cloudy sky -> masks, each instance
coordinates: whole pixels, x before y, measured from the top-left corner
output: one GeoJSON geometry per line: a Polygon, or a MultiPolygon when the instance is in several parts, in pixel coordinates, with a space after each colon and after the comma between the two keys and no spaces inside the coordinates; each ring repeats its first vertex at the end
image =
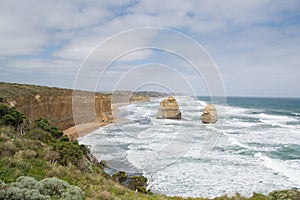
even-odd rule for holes
{"type": "Polygon", "coordinates": [[[230,96],[279,96],[300,97],[300,0],[294,0],[193,0],[153,1],[149,0],[137,1],[126,0],[106,1],[76,1],[47,1],[27,0],[23,1],[3,0],[0,3],[0,59],[1,81],[25,83],[73,88],[79,76],[80,82],[88,85],[99,90],[132,89],[176,88],[178,92],[183,92],[189,87],[197,93],[207,95],[211,78],[200,70],[201,75],[194,72],[190,65],[181,58],[176,52],[183,49],[192,58],[202,58],[200,65],[209,62],[216,64],[223,82],[226,94],[230,96]],[[144,27],[158,27],[170,30],[170,34],[150,31],[141,34],[132,31],[129,37],[121,34],[133,29],[140,29],[144,27]],[[177,38],[179,33],[193,41],[204,49],[196,51],[192,48],[189,43],[177,38]],[[142,48],[125,54],[121,51],[124,46],[133,48],[138,47],[142,48]],[[168,45],[168,50],[151,48],[153,44],[159,45],[163,44],[168,45]],[[113,62],[106,68],[109,61],[113,62]],[[83,69],[87,64],[89,68],[83,69]]]}

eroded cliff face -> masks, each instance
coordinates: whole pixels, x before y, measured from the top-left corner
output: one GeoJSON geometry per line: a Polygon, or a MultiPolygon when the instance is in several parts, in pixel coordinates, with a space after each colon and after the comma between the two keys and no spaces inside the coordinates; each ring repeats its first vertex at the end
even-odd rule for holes
{"type": "Polygon", "coordinates": [[[131,96],[129,101],[131,102],[129,103],[140,102],[150,102],[150,97],[149,96],[145,96],[138,95],[134,96],[131,96]]]}
{"type": "Polygon", "coordinates": [[[106,95],[84,95],[75,98],[80,100],[74,104],[74,97],[72,102],[72,95],[61,95],[47,96],[38,94],[34,96],[19,97],[20,98],[9,101],[10,105],[15,107],[22,112],[28,117],[31,122],[41,117],[45,118],[49,120],[51,124],[57,126],[60,130],[65,130],[75,125],[75,123],[79,124],[95,122],[107,124],[113,122],[113,119],[111,109],[111,97],[106,95]]]}
{"type": "Polygon", "coordinates": [[[125,103],[132,103],[138,101],[151,101],[146,92],[139,94],[132,94],[132,92],[122,92],[124,91],[109,93],[99,93],[52,87],[34,85],[0,82],[0,103],[4,103],[13,106],[26,115],[32,124],[37,118],[46,118],[51,124],[56,126],[61,130],[65,131],[74,128],[76,129],[70,131],[74,136],[75,140],[79,136],[78,132],[78,128],[83,127],[88,124],[93,124],[92,126],[96,128],[114,122],[112,111],[112,104],[125,103]],[[83,125],[79,126],[74,127],[74,125],[83,125]]]}

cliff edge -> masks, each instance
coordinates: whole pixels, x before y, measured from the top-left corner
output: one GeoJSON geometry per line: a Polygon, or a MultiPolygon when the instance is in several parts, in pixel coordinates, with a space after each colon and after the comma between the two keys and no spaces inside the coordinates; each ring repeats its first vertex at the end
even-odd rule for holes
{"type": "Polygon", "coordinates": [[[57,126],[60,130],[65,130],[77,124],[92,123],[107,124],[113,122],[113,119],[111,109],[111,99],[110,95],[100,94],[101,93],[82,92],[75,98],[80,98],[80,106],[86,108],[80,110],[80,115],[77,115],[76,122],[74,119],[74,110],[76,113],[76,107],[73,107],[72,96],[74,91],[70,89],[52,88],[52,87],[28,85],[23,84],[5,83],[0,83],[0,102],[5,103],[16,108],[26,115],[31,123],[35,120],[42,117],[48,119],[52,125],[57,126]],[[91,115],[91,111],[95,111],[96,115],[91,115]]]}

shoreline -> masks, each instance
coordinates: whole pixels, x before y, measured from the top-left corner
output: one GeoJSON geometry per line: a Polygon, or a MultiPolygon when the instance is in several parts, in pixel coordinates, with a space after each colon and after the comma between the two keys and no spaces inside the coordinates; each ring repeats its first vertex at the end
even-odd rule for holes
{"type": "Polygon", "coordinates": [[[130,105],[129,102],[123,102],[121,103],[112,103],[111,106],[112,115],[113,117],[113,121],[111,122],[94,122],[82,124],[79,124],[71,127],[65,130],[63,130],[63,135],[69,136],[67,137],[72,140],[76,140],[81,137],[83,137],[104,126],[114,123],[125,123],[131,121],[126,118],[118,116],[120,112],[119,107],[130,105]]]}

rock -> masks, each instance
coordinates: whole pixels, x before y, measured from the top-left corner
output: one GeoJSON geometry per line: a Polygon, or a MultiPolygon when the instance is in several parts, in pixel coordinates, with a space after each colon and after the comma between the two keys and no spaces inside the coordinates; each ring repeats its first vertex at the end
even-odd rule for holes
{"type": "Polygon", "coordinates": [[[181,119],[181,113],[179,109],[179,107],[175,98],[173,97],[168,97],[160,102],[160,106],[158,112],[156,116],[156,118],[161,119],[181,119]]]}
{"type": "Polygon", "coordinates": [[[37,102],[41,102],[41,96],[39,95],[35,95],[35,99],[37,102]]]}
{"type": "Polygon", "coordinates": [[[218,119],[217,112],[217,111],[214,105],[208,104],[210,105],[208,105],[203,109],[202,120],[203,123],[216,123],[218,119]]]}

